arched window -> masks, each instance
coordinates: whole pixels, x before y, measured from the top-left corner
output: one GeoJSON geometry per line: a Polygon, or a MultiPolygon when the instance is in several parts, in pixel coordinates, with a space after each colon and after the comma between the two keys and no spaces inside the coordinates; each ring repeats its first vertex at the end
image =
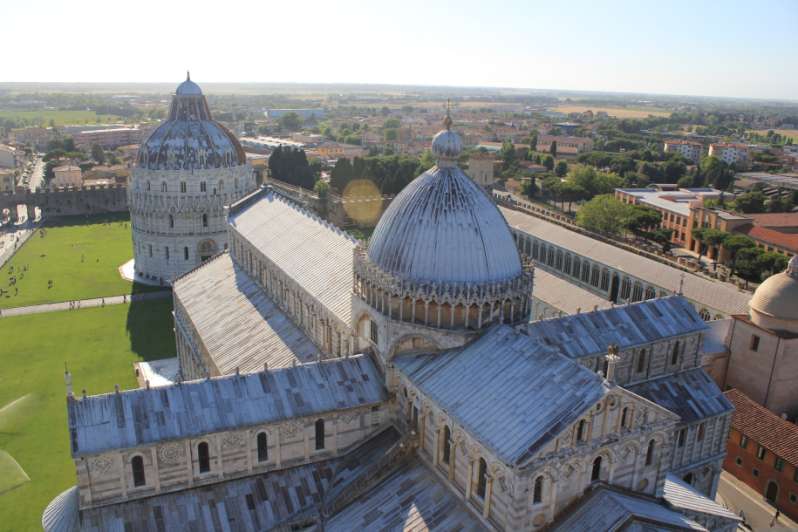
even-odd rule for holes
{"type": "Polygon", "coordinates": [[[142,456],[134,456],[131,461],[131,466],[133,478],[133,483],[134,487],[143,486],[146,484],[144,465],[142,456]]]}
{"type": "Polygon", "coordinates": [[[539,243],[536,239],[533,243],[532,248],[532,255],[533,259],[537,260],[539,257],[539,243]]]}
{"type": "Polygon", "coordinates": [[[577,426],[577,434],[576,436],[577,442],[585,441],[587,437],[587,422],[584,420],[580,420],[577,426]]]}
{"type": "Polygon", "coordinates": [[[591,273],[590,284],[595,287],[599,287],[599,274],[600,276],[599,268],[595,263],[592,267],[591,273]]]}
{"type": "Polygon", "coordinates": [[[450,461],[451,449],[451,434],[450,430],[448,426],[444,426],[443,435],[442,461],[442,462],[448,465],[450,461]]]}
{"type": "Polygon", "coordinates": [[[533,504],[537,504],[542,502],[543,483],[544,481],[543,476],[538,476],[535,481],[534,485],[533,496],[533,504]]]}
{"type": "Polygon", "coordinates": [[[607,291],[609,288],[609,271],[605,268],[606,269],[602,269],[601,274],[600,286],[601,290],[607,291]]]}
{"type": "Polygon", "coordinates": [[[162,182],[161,191],[165,193],[166,192],[168,191],[168,187],[166,182],[162,182]]]}
{"type": "Polygon", "coordinates": [[[621,428],[629,428],[627,425],[629,421],[628,416],[629,407],[625,407],[622,409],[621,422],[621,428]]]}
{"type": "Polygon", "coordinates": [[[642,296],[642,286],[639,282],[635,282],[634,285],[632,295],[632,302],[636,302],[641,300],[642,296]]]}
{"type": "Polygon", "coordinates": [[[601,474],[602,461],[602,457],[600,456],[594,460],[592,468],[591,477],[591,481],[596,481],[600,480],[601,474]]]}
{"type": "Polygon", "coordinates": [[[169,226],[170,228],[174,228],[174,216],[170,214],[168,218],[169,222],[169,226]]]}
{"type": "Polygon", "coordinates": [[[146,191],[150,191],[151,189],[151,185],[150,181],[147,181],[146,184],[146,191]]]}
{"type": "Polygon", "coordinates": [[[647,300],[652,299],[656,297],[656,292],[654,288],[652,287],[647,287],[645,291],[645,299],[647,300]]]}
{"type": "Polygon", "coordinates": [[[621,298],[625,300],[629,298],[631,290],[631,281],[626,276],[621,283],[621,298]]]}
{"type": "Polygon", "coordinates": [[[487,466],[486,461],[482,458],[479,459],[478,469],[477,494],[479,497],[484,499],[486,494],[487,476],[487,466]]]}
{"type": "Polygon", "coordinates": [[[563,258],[563,251],[558,249],[556,253],[555,264],[555,268],[559,270],[562,270],[563,258]]]}
{"type": "Polygon", "coordinates": [[[184,260],[189,260],[189,249],[188,247],[184,247],[184,260]]]}
{"type": "Polygon", "coordinates": [[[199,467],[199,473],[206,473],[210,471],[210,465],[209,446],[207,442],[202,442],[197,446],[197,451],[199,467]]]}
{"type": "Polygon", "coordinates": [[[569,275],[571,274],[572,259],[572,255],[570,254],[566,254],[564,260],[564,265],[563,272],[569,275]]]}
{"type": "Polygon", "coordinates": [[[645,371],[647,356],[646,351],[647,350],[643,349],[639,352],[638,357],[636,370],[639,374],[645,371]]]}
{"type": "Polygon", "coordinates": [[[573,267],[572,268],[571,275],[576,278],[578,279],[580,277],[581,267],[581,261],[578,257],[574,257],[573,267]]]}
{"type": "Polygon", "coordinates": [[[170,254],[169,247],[165,247],[165,258],[168,262],[170,258],[170,254]]]}
{"type": "Polygon", "coordinates": [[[679,353],[679,348],[680,346],[679,341],[676,341],[673,346],[672,352],[671,355],[671,365],[675,365],[678,363],[679,353]]]}
{"type": "Polygon", "coordinates": [[[187,191],[187,185],[185,181],[181,181],[180,184],[180,192],[182,193],[186,193],[187,191]]]}
{"type": "Polygon", "coordinates": [[[699,442],[703,441],[705,434],[705,425],[706,424],[703,423],[699,424],[696,438],[699,442]]]}
{"type": "Polygon", "coordinates": [[[645,465],[648,466],[652,465],[654,457],[655,450],[656,444],[655,440],[651,439],[649,442],[647,449],[645,461],[645,465]]]}
{"type": "Polygon", "coordinates": [[[581,279],[584,283],[588,283],[590,278],[590,265],[588,261],[584,260],[582,265],[581,274],[581,279]]]}
{"type": "Polygon", "coordinates": [[[262,432],[257,435],[257,450],[258,462],[266,462],[268,459],[268,441],[266,432],[262,432]]]}
{"type": "Polygon", "coordinates": [[[203,227],[208,227],[208,218],[207,214],[203,214],[202,217],[202,223],[203,227]]]}
{"type": "Polygon", "coordinates": [[[693,484],[694,476],[692,472],[685,475],[684,474],[683,480],[687,483],[691,485],[693,484]]]}
{"type": "Polygon", "coordinates": [[[203,181],[201,182],[200,183],[200,192],[206,192],[207,188],[206,183],[207,182],[203,181]]]}
{"type": "Polygon", "coordinates": [[[221,193],[224,189],[224,182],[223,180],[219,180],[218,187],[218,189],[221,193]]]}
{"type": "Polygon", "coordinates": [[[315,423],[315,450],[323,450],[325,447],[325,423],[323,419],[318,419],[315,423]]]}

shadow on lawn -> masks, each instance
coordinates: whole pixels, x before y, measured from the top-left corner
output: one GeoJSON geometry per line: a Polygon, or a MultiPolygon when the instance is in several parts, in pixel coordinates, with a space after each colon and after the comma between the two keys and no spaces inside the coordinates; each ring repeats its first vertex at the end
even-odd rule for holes
{"type": "MultiPolygon", "coordinates": [[[[129,304],[126,325],[132,351],[145,360],[152,360],[176,356],[176,350],[173,323],[171,290],[169,297],[140,301],[134,301],[129,304]]],[[[151,287],[134,284],[132,292],[134,295],[151,291],[151,287]]]]}
{"type": "Polygon", "coordinates": [[[117,213],[106,213],[87,215],[58,216],[45,219],[43,225],[45,228],[76,226],[109,223],[130,223],[130,216],[129,212],[121,212],[117,213]]]}

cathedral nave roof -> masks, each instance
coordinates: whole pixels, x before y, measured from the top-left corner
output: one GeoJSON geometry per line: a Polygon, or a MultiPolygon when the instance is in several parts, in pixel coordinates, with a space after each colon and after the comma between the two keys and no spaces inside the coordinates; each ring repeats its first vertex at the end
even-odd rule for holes
{"type": "Polygon", "coordinates": [[[235,375],[192,381],[151,389],[137,389],[68,400],[68,421],[71,437],[73,456],[134,447],[166,440],[181,439],[227,430],[238,430],[249,426],[308,416],[383,402],[387,395],[378,371],[368,356],[357,355],[344,359],[337,359],[249,374],[235,375]]]}
{"type": "Polygon", "coordinates": [[[598,375],[540,342],[516,332],[510,326],[502,325],[493,328],[469,345],[434,355],[400,356],[395,359],[396,368],[460,425],[507,464],[522,464],[544,445],[572,424],[588,409],[608,393],[609,387],[598,375]]]}
{"type": "Polygon", "coordinates": [[[581,313],[554,319],[540,320],[527,325],[524,331],[528,336],[557,349],[565,355],[575,359],[582,357],[606,354],[609,344],[618,345],[620,349],[654,342],[668,338],[703,331],[709,328],[686,298],[678,296],[670,296],[608,309],[581,313]]]}
{"type": "Polygon", "coordinates": [[[298,206],[270,189],[264,188],[231,208],[230,223],[234,229],[298,284],[344,323],[349,325],[351,321],[353,266],[355,241],[351,236],[298,206]]]}
{"type": "Polygon", "coordinates": [[[183,307],[213,362],[222,374],[231,374],[238,368],[245,373],[262,370],[266,362],[270,368],[287,367],[294,363],[312,362],[318,358],[320,351],[315,345],[276,305],[265,292],[244,270],[234,263],[228,253],[224,253],[177,280],[173,288],[175,296],[183,307]]]}
{"type": "Polygon", "coordinates": [[[712,379],[701,367],[687,371],[681,372],[627,387],[626,389],[680,416],[682,423],[690,423],[729,412],[733,410],[732,404],[724,395],[712,379]]]}

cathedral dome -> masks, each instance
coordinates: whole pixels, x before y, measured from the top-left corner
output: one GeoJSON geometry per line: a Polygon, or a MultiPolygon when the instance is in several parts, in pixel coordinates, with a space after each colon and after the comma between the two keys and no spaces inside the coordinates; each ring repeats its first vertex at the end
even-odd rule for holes
{"type": "Polygon", "coordinates": [[[138,167],[153,170],[194,170],[232,167],[246,164],[246,158],[243,150],[235,135],[222,125],[212,119],[207,102],[199,86],[188,78],[179,85],[172,100],[168,119],[155,129],[140,148],[137,163],[138,167]]]}
{"type": "Polygon", "coordinates": [[[368,259],[383,270],[402,280],[422,283],[476,285],[508,281],[523,274],[519,254],[507,223],[488,195],[457,166],[455,160],[462,146],[459,136],[450,130],[447,122],[447,129],[437,134],[433,143],[433,149],[438,157],[438,164],[418,177],[403,189],[391,203],[376,227],[368,248],[368,259]]]}
{"type": "Polygon", "coordinates": [[[749,304],[751,312],[751,320],[758,325],[774,330],[786,330],[790,332],[798,333],[798,256],[792,256],[785,271],[774,275],[765,280],[756,290],[749,304]]]}

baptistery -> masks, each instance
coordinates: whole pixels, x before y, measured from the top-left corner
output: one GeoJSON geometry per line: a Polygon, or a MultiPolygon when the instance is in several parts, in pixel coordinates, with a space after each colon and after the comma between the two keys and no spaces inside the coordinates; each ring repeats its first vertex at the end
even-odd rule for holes
{"type": "Polygon", "coordinates": [[[223,208],[253,191],[256,185],[253,170],[247,163],[244,151],[234,134],[212,117],[207,101],[199,86],[188,78],[176,88],[167,119],[157,127],[141,145],[128,188],[136,273],[165,285],[227,247],[227,234],[223,208]]]}

